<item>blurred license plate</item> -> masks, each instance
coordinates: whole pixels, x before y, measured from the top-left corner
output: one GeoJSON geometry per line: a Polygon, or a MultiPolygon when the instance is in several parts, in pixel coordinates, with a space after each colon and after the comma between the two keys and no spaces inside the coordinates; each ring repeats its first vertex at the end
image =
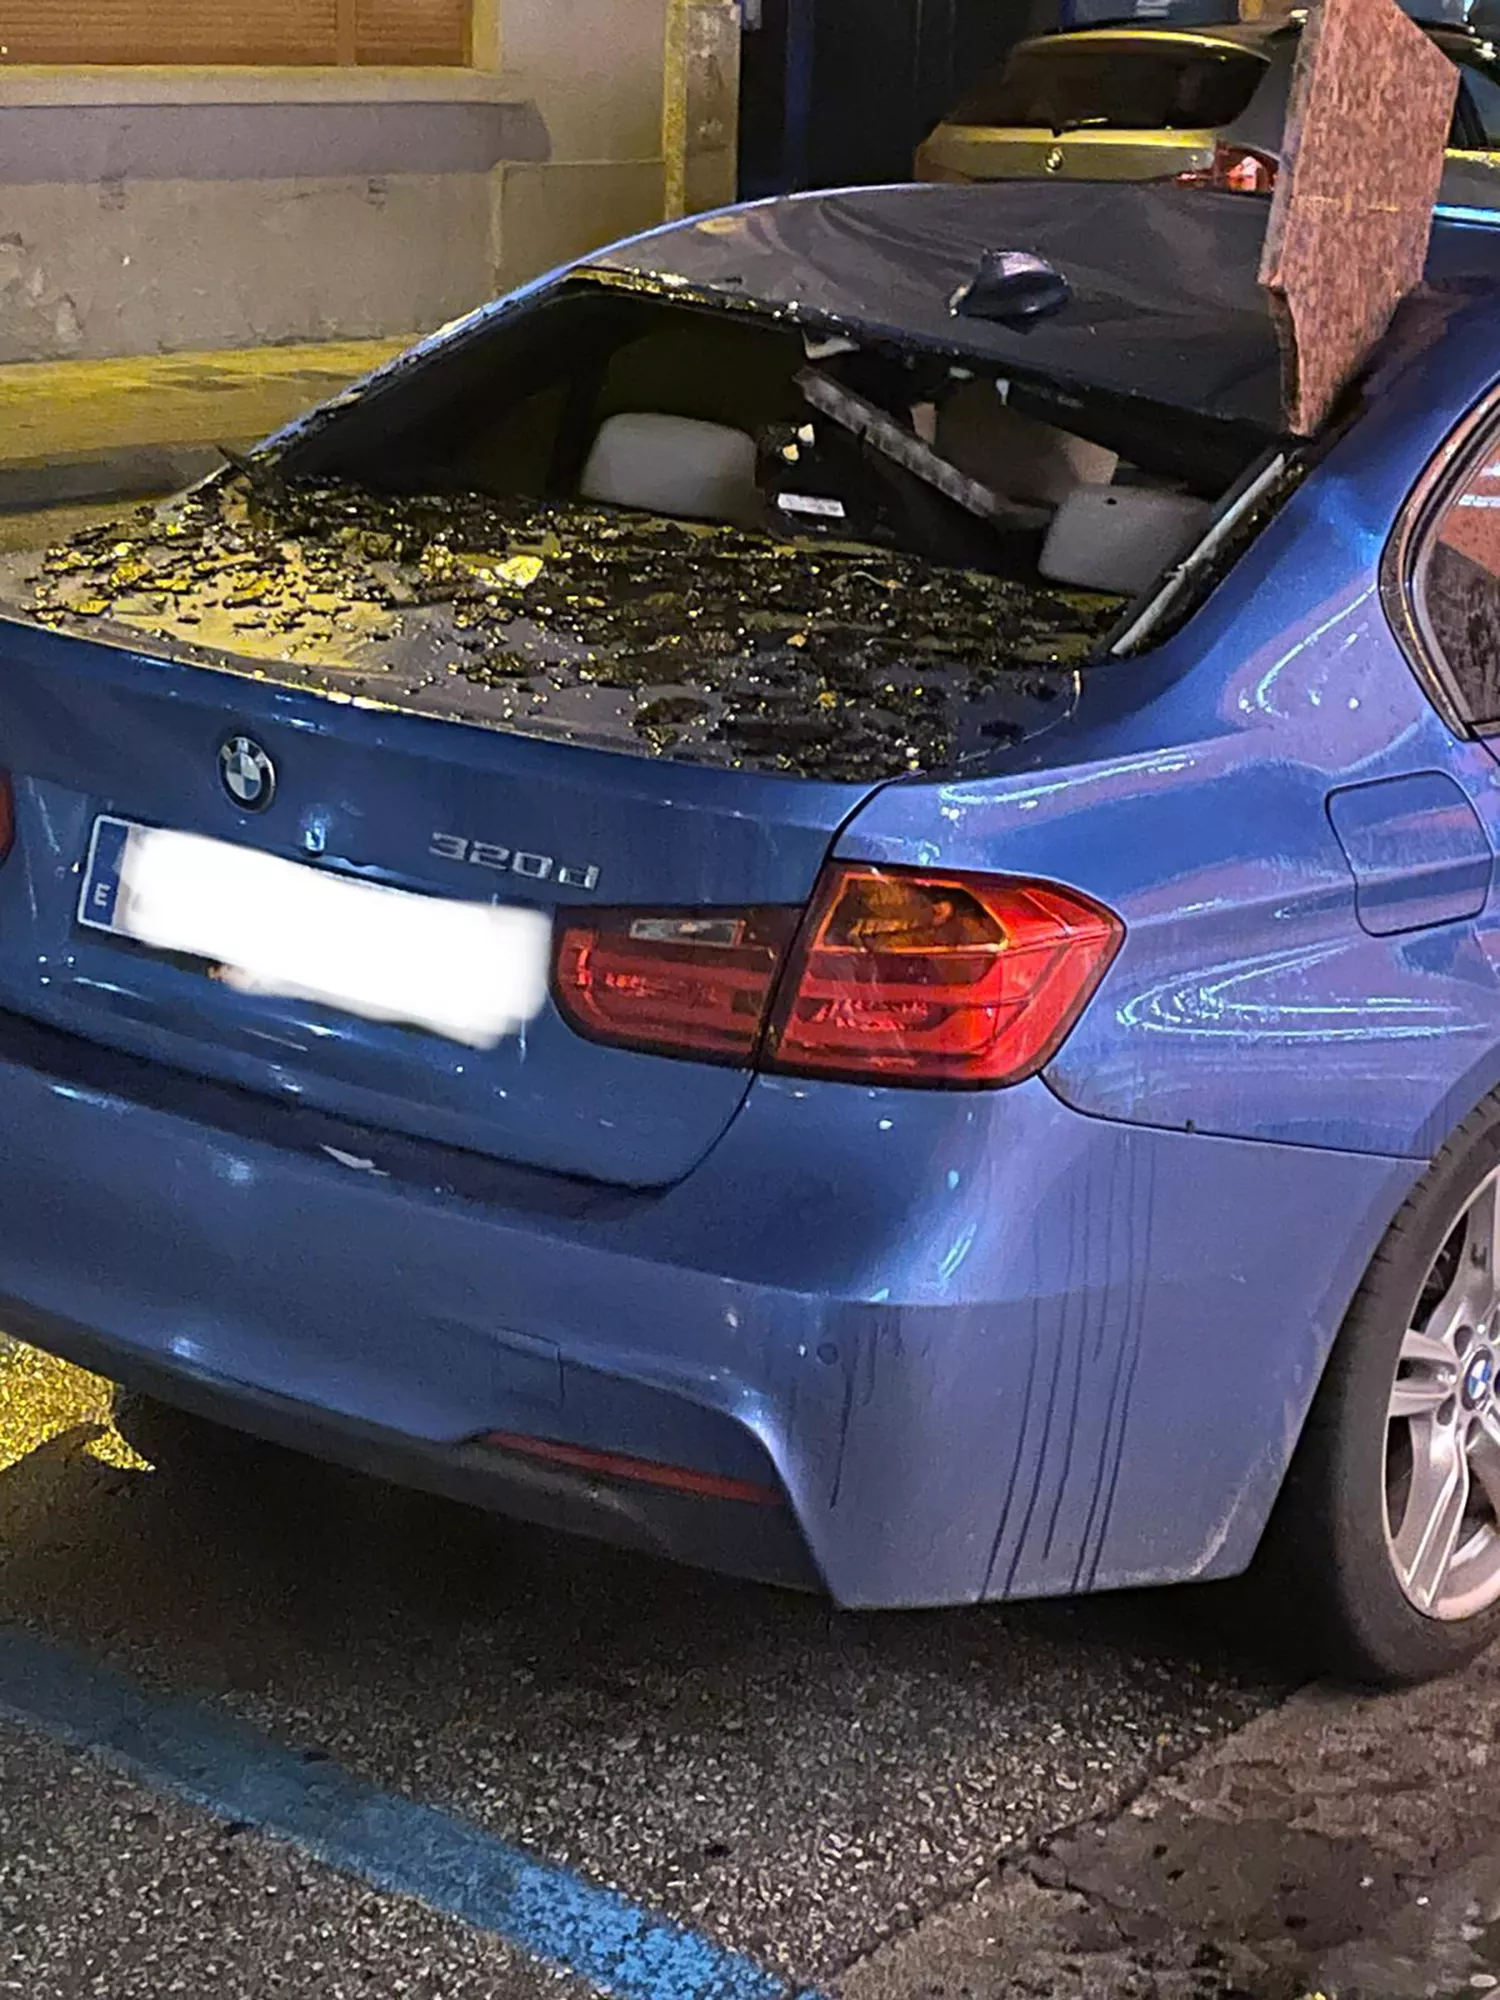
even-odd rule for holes
{"type": "Polygon", "coordinates": [[[546,998],[551,922],[541,911],[450,900],[369,883],[232,844],[101,816],[94,825],[78,913],[79,923],[156,949],[203,960],[221,981],[241,991],[315,1001],[364,1018],[414,1025],[473,1046],[491,1047],[539,1014],[546,998]]]}

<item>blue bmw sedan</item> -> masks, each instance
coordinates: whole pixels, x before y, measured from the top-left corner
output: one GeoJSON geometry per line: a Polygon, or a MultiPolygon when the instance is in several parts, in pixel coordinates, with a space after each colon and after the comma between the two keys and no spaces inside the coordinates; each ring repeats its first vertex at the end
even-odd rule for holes
{"type": "Polygon", "coordinates": [[[692,221],[622,245],[472,315],[166,506],[11,561],[0,579],[0,1325],[171,1406],[532,1521],[823,1592],[845,1607],[919,1607],[1234,1576],[1264,1551],[1337,1669],[1385,1682],[1446,1670],[1500,1630],[1500,234],[1461,214],[1439,220],[1427,278],[1320,436],[1286,434],[1275,328],[1256,280],[1264,206],[1170,187],[1009,185],[802,196],[692,221]]]}

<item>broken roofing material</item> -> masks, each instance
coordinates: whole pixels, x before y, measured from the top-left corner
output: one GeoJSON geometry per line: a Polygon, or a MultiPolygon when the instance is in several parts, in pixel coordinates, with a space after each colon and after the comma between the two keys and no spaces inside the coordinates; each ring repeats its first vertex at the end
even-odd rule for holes
{"type": "Polygon", "coordinates": [[[811,544],[604,508],[447,494],[426,499],[373,494],[348,485],[249,489],[235,477],[132,524],[86,531],[44,556],[25,608],[56,630],[116,628],[118,637],[286,682],[530,733],[854,782],[938,767],[1012,739],[1069,704],[1076,663],[1092,651],[1120,613],[1120,598],[941,567],[896,552],[828,541],[811,544]]]}
{"type": "Polygon", "coordinates": [[[1391,0],[1313,0],[1297,55],[1278,181],[1264,253],[1261,277],[1273,300],[1283,355],[1283,399],[1289,429],[1304,436],[1317,431],[1388,328],[1396,307],[1422,280],[1458,84],[1458,69],[1391,0]]]}

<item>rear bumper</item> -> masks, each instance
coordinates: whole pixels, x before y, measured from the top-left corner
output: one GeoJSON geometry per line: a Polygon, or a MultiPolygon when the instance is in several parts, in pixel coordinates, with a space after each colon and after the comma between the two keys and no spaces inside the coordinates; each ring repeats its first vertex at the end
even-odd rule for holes
{"type": "Polygon", "coordinates": [[[1231,1573],[1252,1554],[1334,1331],[1379,1235],[1419,1170],[1416,1163],[1217,1140],[1108,1124],[1067,1111],[1040,1082],[992,1095],[886,1092],[765,1079],[709,1160],[677,1187],[646,1195],[585,1186],[347,1125],[0,1016],[0,1325],[108,1374],[233,1424],[383,1474],[539,1521],[782,1582],[820,1581],[841,1603],[866,1607],[950,1603],[1231,1573]],[[781,1507],[688,1497],[522,1460],[475,1442],[497,1431],[692,1469],[780,1492],[781,1507]]]}
{"type": "Polygon", "coordinates": [[[436,1443],[364,1423],[242,1385],[209,1380],[155,1362],[81,1327],[12,1308],[9,1329],[20,1338],[197,1416],[328,1462],[545,1528],[783,1587],[817,1592],[822,1585],[793,1517],[784,1504],[705,1499],[538,1462],[476,1442],[436,1443]]]}

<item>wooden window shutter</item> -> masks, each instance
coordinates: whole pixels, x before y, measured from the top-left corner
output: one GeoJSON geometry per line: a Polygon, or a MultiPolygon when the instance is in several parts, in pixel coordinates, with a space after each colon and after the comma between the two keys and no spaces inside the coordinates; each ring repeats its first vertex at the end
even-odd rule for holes
{"type": "Polygon", "coordinates": [[[196,65],[462,65],[468,61],[470,0],[90,0],[85,8],[75,0],[0,0],[0,64],[196,65]]]}
{"type": "Polygon", "coordinates": [[[362,64],[460,66],[469,62],[469,0],[352,0],[357,61],[362,64]]]}

